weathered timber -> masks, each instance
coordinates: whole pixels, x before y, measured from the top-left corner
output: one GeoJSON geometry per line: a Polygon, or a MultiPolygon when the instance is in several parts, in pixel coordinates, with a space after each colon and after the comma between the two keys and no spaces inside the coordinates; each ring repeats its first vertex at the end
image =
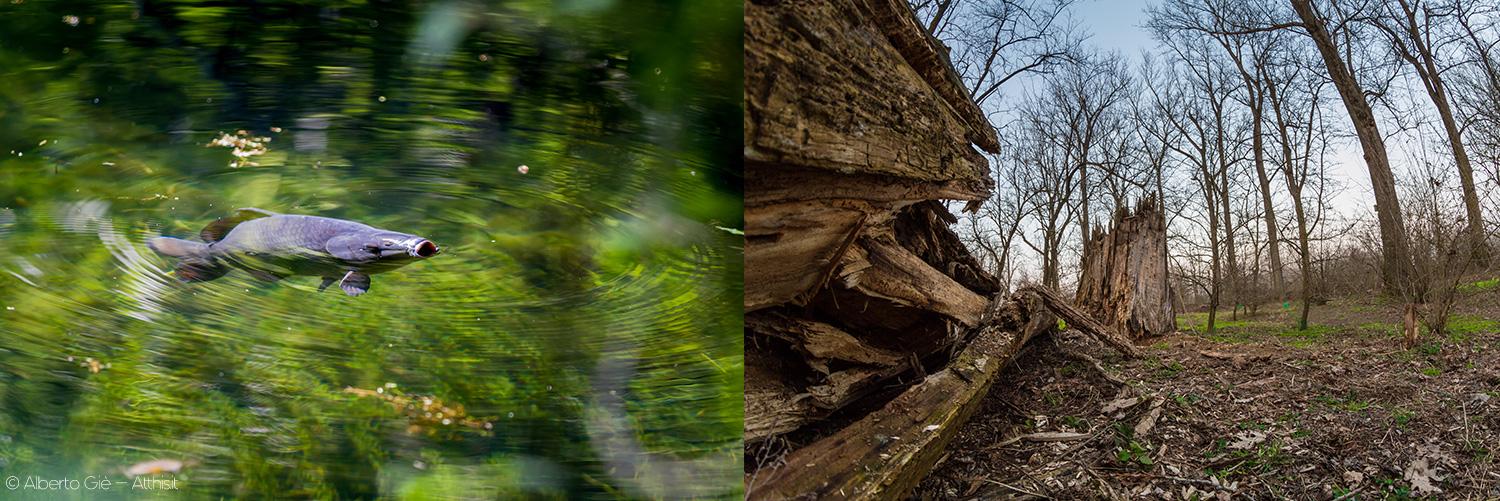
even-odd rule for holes
{"type": "Polygon", "coordinates": [[[797,2],[753,1],[745,4],[745,191],[746,437],[749,444],[803,427],[886,387],[896,377],[908,381],[955,356],[955,343],[981,322],[989,298],[1000,286],[964,248],[949,226],[955,220],[941,200],[980,202],[992,195],[994,183],[980,149],[998,153],[996,134],[947,61],[945,47],[927,35],[903,0],[813,0],[797,2]]]}
{"type": "Polygon", "coordinates": [[[871,266],[863,272],[850,288],[873,298],[885,299],[903,307],[918,308],[949,316],[970,327],[977,324],[987,302],[978,294],[964,287],[956,281],[929,265],[909,250],[885,238],[873,239],[864,239],[859,242],[871,266]]]}
{"type": "Polygon", "coordinates": [[[762,469],[747,479],[748,499],[901,499],[925,476],[995,382],[1002,368],[1011,362],[1029,338],[1055,328],[1056,320],[1042,305],[1042,301],[1035,293],[1019,292],[1003,302],[999,314],[989,315],[967,347],[945,368],[913,386],[878,411],[828,437],[790,453],[779,463],[762,469]],[[1022,325],[1017,319],[1029,319],[1022,325]]]}
{"type": "MultiPolygon", "coordinates": [[[[765,310],[746,316],[746,332],[758,341],[771,337],[788,343],[801,357],[800,364],[790,358],[787,350],[766,350],[766,344],[747,344],[745,441],[753,443],[821,419],[836,410],[879,389],[883,382],[908,370],[915,352],[901,352],[879,347],[827,323],[790,317],[779,310],[765,310]],[[787,377],[794,374],[802,377],[787,377]]],[[[936,351],[936,344],[925,350],[924,356],[936,351]]]]}
{"type": "Polygon", "coordinates": [[[1116,210],[1109,232],[1097,229],[1086,244],[1082,266],[1083,270],[1074,304],[1104,325],[1110,326],[1130,339],[1137,340],[1163,335],[1176,330],[1174,306],[1166,267],[1167,258],[1165,220],[1163,212],[1153,196],[1140,201],[1134,213],[1126,206],[1116,210]]]}
{"type": "Polygon", "coordinates": [[[998,141],[982,112],[968,100],[957,79],[924,77],[951,71],[932,58],[906,59],[906,54],[936,53],[913,20],[902,20],[900,0],[828,0],[820,1],[762,3],[748,2],[745,7],[745,159],[808,166],[848,173],[884,174],[928,181],[969,180],[986,193],[992,186],[986,163],[970,142],[997,153],[998,141]],[[893,39],[905,45],[898,49],[893,39]]]}
{"type": "MultiPolygon", "coordinates": [[[[944,50],[917,25],[907,6],[900,0],[824,0],[803,2],[747,3],[745,13],[746,312],[785,303],[802,304],[815,293],[851,231],[873,234],[886,230],[899,212],[912,203],[940,199],[978,201],[989,197],[994,186],[985,160],[971,144],[998,153],[996,134],[946,62],[944,50]]],[[[969,286],[986,280],[967,269],[953,271],[969,286]]]]}
{"type": "Polygon", "coordinates": [[[1043,286],[1033,285],[1022,287],[1021,291],[1031,291],[1039,295],[1045,305],[1065,321],[1069,328],[1074,328],[1102,342],[1129,357],[1138,358],[1142,356],[1139,350],[1127,339],[1113,329],[1103,325],[1096,321],[1087,314],[1074,308],[1065,301],[1055,292],[1043,286]]]}

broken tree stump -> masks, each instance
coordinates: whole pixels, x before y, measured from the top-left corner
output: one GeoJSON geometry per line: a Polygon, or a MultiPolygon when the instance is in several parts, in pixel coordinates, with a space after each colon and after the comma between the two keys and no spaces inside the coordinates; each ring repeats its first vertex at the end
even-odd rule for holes
{"type": "Polygon", "coordinates": [[[1109,232],[1096,229],[1083,254],[1082,273],[1074,304],[1104,325],[1111,326],[1131,340],[1139,340],[1159,336],[1176,330],[1175,309],[1168,280],[1165,218],[1159,203],[1154,197],[1147,197],[1139,202],[1134,213],[1127,207],[1117,207],[1109,232]]]}
{"type": "Polygon", "coordinates": [[[975,337],[946,368],[929,376],[874,413],[828,437],[791,453],[776,464],[761,469],[747,479],[747,499],[902,499],[925,476],[995,382],[1001,370],[1013,360],[1030,337],[1055,329],[1056,321],[1035,292],[1023,290],[998,303],[999,308],[978,327],[975,337]]]}

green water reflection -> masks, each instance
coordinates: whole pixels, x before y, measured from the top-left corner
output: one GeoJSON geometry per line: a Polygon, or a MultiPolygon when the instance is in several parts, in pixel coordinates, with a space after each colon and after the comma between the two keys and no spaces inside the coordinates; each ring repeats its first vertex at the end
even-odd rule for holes
{"type": "Polygon", "coordinates": [[[77,480],[76,490],[0,489],[0,498],[617,498],[742,496],[742,356],[741,185],[739,159],[742,10],[738,2],[535,1],[494,3],[455,1],[56,2],[0,0],[0,320],[0,479],[77,480]],[[203,225],[245,206],[347,219],[428,238],[444,250],[436,257],[374,277],[371,292],[355,299],[304,276],[266,284],[238,270],[211,282],[184,284],[168,274],[173,261],[147,250],[144,241],[159,234],[194,239],[203,225]],[[175,490],[130,490],[136,478],[176,479],[175,490]],[[162,459],[155,475],[126,476],[128,467],[162,459]],[[262,147],[213,144],[226,137],[260,141],[262,147]],[[87,478],[114,480],[114,489],[88,488],[87,478]]]}

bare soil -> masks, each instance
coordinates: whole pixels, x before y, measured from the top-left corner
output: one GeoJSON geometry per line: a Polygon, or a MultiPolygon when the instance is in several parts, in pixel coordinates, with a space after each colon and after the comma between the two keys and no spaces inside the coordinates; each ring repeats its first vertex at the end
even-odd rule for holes
{"type": "Polygon", "coordinates": [[[923,499],[1476,499],[1500,499],[1500,303],[1492,292],[1468,299],[1443,335],[1424,333],[1421,346],[1401,350],[1399,306],[1376,299],[1336,300],[1313,309],[1308,331],[1295,329],[1296,304],[1264,306],[1257,315],[1232,321],[1222,314],[1216,333],[1205,332],[1205,313],[1179,318],[1179,331],[1144,347],[1146,359],[1126,360],[1101,344],[1072,332],[1034,339],[1002,378],[912,497],[923,499]]]}

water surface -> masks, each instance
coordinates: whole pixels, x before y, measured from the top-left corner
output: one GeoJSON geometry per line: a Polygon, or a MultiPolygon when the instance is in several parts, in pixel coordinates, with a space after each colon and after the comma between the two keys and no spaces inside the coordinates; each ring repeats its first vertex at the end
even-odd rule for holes
{"type": "Polygon", "coordinates": [[[176,489],[151,491],[154,496],[193,498],[615,498],[740,496],[742,463],[741,180],[738,159],[741,7],[733,2],[301,3],[88,3],[8,1],[0,10],[0,214],[0,477],[79,481],[75,491],[0,490],[0,497],[139,498],[125,469],[149,460],[183,465],[144,478],[177,480],[176,489]],[[352,298],[310,276],[266,284],[238,270],[211,282],[184,284],[168,273],[174,261],[147,250],[145,239],[162,235],[194,239],[203,226],[241,207],[342,218],[429,238],[442,254],[372,279],[371,293],[352,298]],[[110,492],[86,486],[89,476],[116,481],[110,492]]]}

